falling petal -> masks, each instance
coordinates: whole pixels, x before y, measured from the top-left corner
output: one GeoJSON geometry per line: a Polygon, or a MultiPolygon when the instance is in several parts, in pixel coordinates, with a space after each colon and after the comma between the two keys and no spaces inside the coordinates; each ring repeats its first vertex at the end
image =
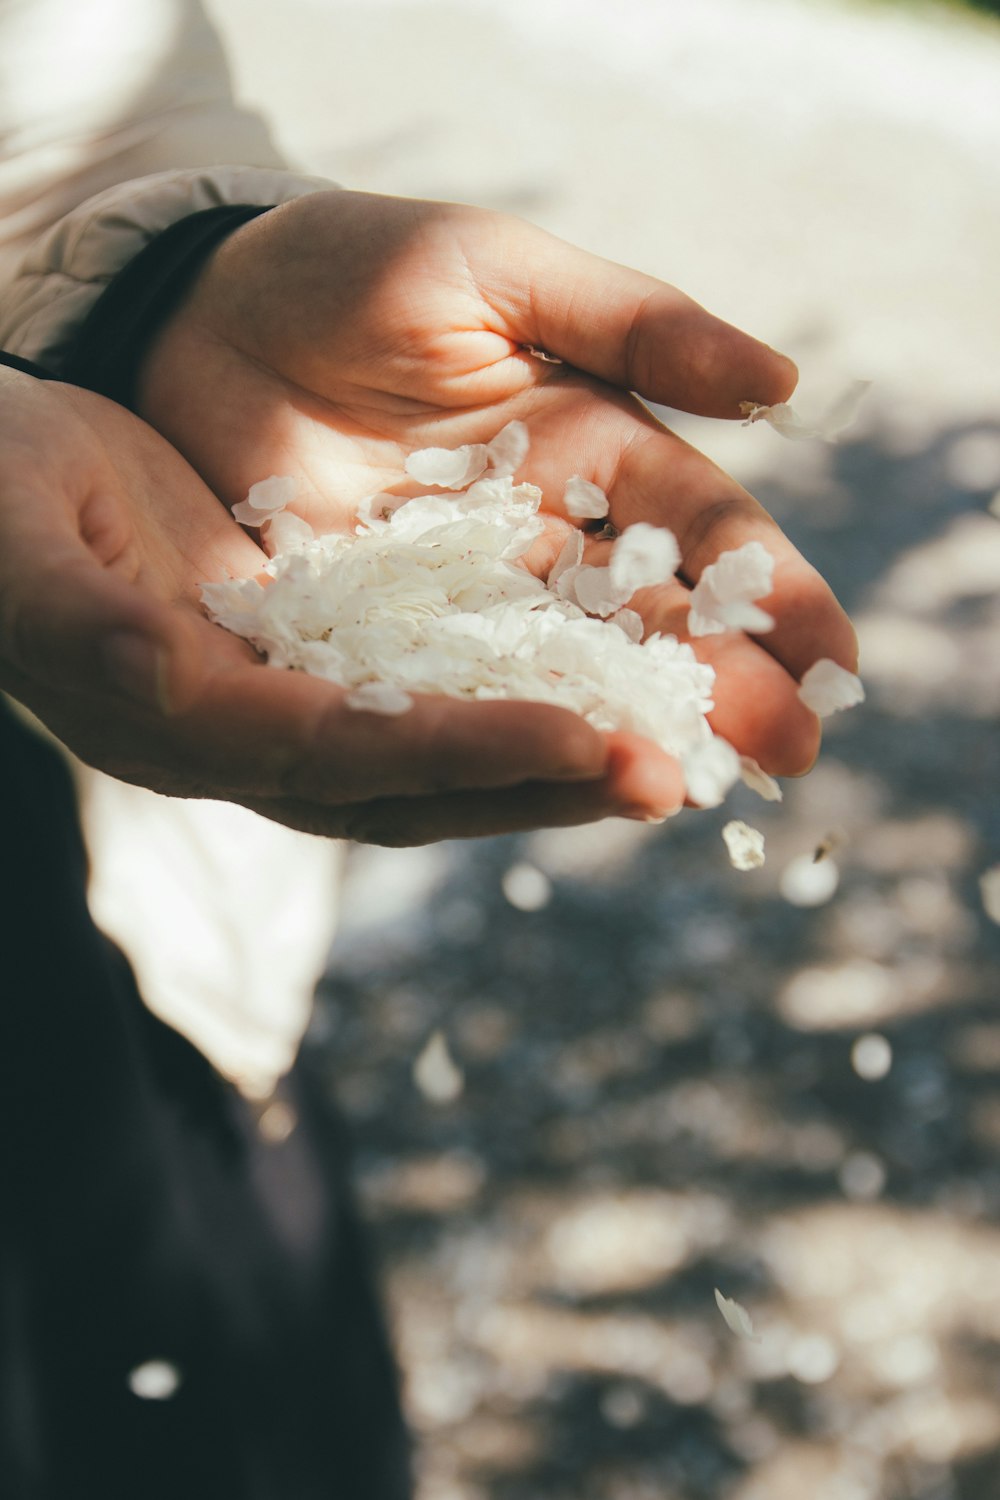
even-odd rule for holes
{"type": "Polygon", "coordinates": [[[726,824],[722,831],[722,836],[726,844],[732,866],[737,870],[746,871],[762,867],[765,862],[764,837],[760,831],[739,820],[735,820],[726,824]]]}
{"type": "Polygon", "coordinates": [[[761,768],[754,758],[747,756],[740,756],[740,771],[742,782],[767,801],[780,802],[784,799],[782,790],[778,782],[761,768]]]}
{"type": "Polygon", "coordinates": [[[414,1062],[413,1069],[414,1082],[424,1097],[435,1103],[450,1103],[459,1097],[464,1087],[464,1075],[452,1059],[444,1033],[440,1030],[435,1030],[414,1062]]]}
{"type": "Polygon", "coordinates": [[[182,1382],[181,1373],[173,1363],[160,1359],[146,1361],[132,1369],[126,1377],[129,1388],[139,1399],[161,1401],[170,1399],[179,1388],[182,1382]]]}
{"type": "Polygon", "coordinates": [[[737,1336],[750,1341],[759,1341],[759,1336],[755,1334],[751,1318],[744,1306],[735,1300],[725,1297],[718,1288],[714,1288],[714,1294],[716,1303],[727,1326],[737,1336]]]}
{"type": "Polygon", "coordinates": [[[860,678],[840,666],[829,658],[821,658],[803,676],[797,695],[805,706],[821,718],[864,702],[865,694],[860,678]]]}

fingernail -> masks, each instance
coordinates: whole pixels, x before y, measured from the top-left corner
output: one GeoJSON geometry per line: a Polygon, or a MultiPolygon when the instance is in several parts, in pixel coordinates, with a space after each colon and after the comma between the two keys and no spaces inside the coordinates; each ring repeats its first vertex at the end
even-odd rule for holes
{"type": "Polygon", "coordinates": [[[655,825],[662,824],[674,816],[680,811],[680,807],[662,811],[651,810],[648,806],[634,806],[623,809],[621,816],[655,825]]]}
{"type": "Polygon", "coordinates": [[[165,713],[170,712],[167,687],[166,654],[161,645],[150,637],[141,634],[124,631],[110,633],[102,644],[101,653],[106,676],[113,686],[128,697],[146,706],[152,706],[165,713]]]}
{"type": "Polygon", "coordinates": [[[561,768],[550,773],[546,778],[558,781],[583,782],[600,780],[605,773],[605,769],[602,765],[597,767],[583,768],[579,766],[561,768]]]}

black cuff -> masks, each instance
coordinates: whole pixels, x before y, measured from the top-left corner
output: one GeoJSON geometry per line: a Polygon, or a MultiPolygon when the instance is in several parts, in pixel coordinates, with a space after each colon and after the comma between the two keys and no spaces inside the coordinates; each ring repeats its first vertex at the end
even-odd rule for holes
{"type": "Polygon", "coordinates": [[[161,232],[110,282],[88,314],[77,335],[63,371],[63,379],[103,395],[132,410],[139,364],[150,342],[180,302],[213,249],[240,226],[267,211],[271,207],[241,204],[221,206],[193,213],[161,232]]]}
{"type": "Polygon", "coordinates": [[[13,354],[0,350],[0,365],[11,368],[41,380],[57,380],[61,378],[42,366],[13,354]]]}

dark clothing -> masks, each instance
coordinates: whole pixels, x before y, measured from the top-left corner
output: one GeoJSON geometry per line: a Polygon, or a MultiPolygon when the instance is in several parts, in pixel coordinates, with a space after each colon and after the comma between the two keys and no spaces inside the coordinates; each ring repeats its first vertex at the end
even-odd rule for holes
{"type": "Polygon", "coordinates": [[[0,844],[7,876],[0,928],[0,1490],[5,1500],[343,1500],[406,1500],[407,1450],[392,1363],[346,1178],[344,1142],[317,1071],[305,1053],[283,1088],[298,1125],[280,1145],[264,1140],[254,1111],[185,1039],[147,1012],[123,956],[93,926],[85,902],[85,860],[69,777],[58,753],[20,725],[0,699],[0,756],[7,797],[0,844]],[[129,1373],[151,1360],[175,1366],[181,1383],[167,1400],[143,1399],[130,1389],[129,1373]]]}

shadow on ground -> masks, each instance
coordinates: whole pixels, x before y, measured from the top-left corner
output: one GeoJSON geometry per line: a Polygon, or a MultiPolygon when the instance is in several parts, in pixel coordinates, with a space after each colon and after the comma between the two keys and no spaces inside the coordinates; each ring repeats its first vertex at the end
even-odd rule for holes
{"type": "Polygon", "coordinates": [[[685,815],[663,830],[620,824],[400,853],[358,852],[355,902],[324,987],[311,1043],[327,1056],[332,1087],[355,1127],[361,1181],[391,1294],[414,1422],[424,1435],[423,1494],[430,1500],[926,1500],[993,1500],[1000,1491],[1000,1300],[994,1288],[1000,1241],[1000,1015],[996,1010],[1000,930],[984,913],[978,876],[1000,860],[1000,759],[994,722],[1000,696],[1000,524],[987,509],[1000,477],[1000,428],[948,431],[906,453],[878,436],[839,447],[809,501],[776,482],[758,492],[860,622],[870,702],[831,724],[819,767],[773,807],[741,791],[725,811],[685,815]],[[413,1060],[438,1028],[465,1080],[457,1099],[435,1104],[414,1084],[413,1060]],[[787,900],[782,872],[823,843],[840,876],[835,894],[813,907],[787,900]],[[770,854],[764,870],[743,875],[728,868],[719,829],[734,814],[764,829],[770,854]],[[715,1287],[752,1310],[760,1341],[734,1337],[715,1307],[715,1287]]]}

